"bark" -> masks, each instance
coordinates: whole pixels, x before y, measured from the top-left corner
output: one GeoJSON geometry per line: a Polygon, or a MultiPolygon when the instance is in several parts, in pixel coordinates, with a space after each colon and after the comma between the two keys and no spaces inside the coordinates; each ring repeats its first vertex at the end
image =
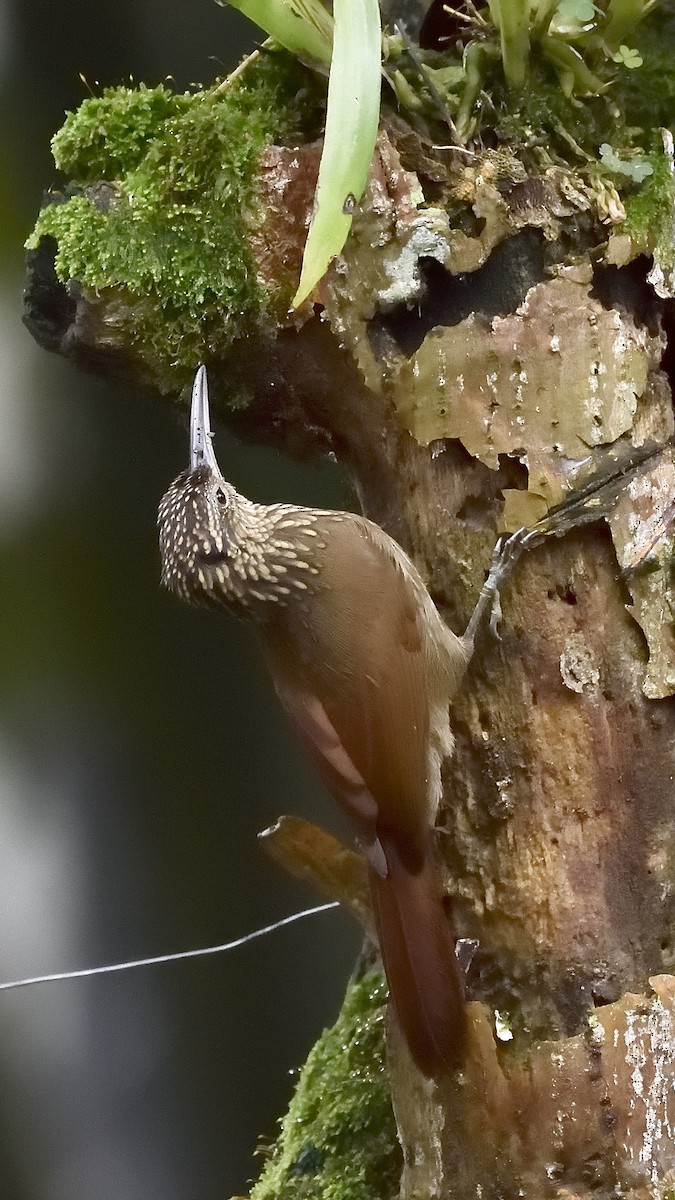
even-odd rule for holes
{"type": "MultiPolygon", "coordinates": [[[[484,634],[452,714],[457,750],[447,766],[437,839],[455,928],[466,944],[471,1047],[464,1071],[434,1086],[417,1073],[392,1029],[388,1066],[403,1158],[402,1198],[666,1197],[675,1185],[675,1147],[670,1126],[675,1073],[675,828],[672,811],[675,764],[675,666],[669,524],[675,500],[672,400],[662,363],[669,310],[647,282],[648,260],[634,257],[626,267],[592,265],[591,251],[607,236],[607,209],[572,196],[563,170],[515,180],[492,158],[435,160],[447,206],[420,210],[413,201],[417,175],[432,171],[421,143],[392,125],[383,130],[366,203],[342,258],[301,315],[272,336],[253,335],[237,349],[237,372],[254,398],[246,410],[226,415],[232,425],[298,455],[332,451],[350,474],[363,508],[412,554],[445,618],[460,633],[478,594],[498,531],[531,519],[602,465],[613,445],[661,445],[664,452],[625,488],[610,518],[541,547],[522,559],[503,593],[499,641],[484,634]],[[473,219],[467,231],[448,225],[449,197],[473,219]]],[[[42,342],[87,364],[152,380],[152,370],[111,339],[111,298],[48,281],[48,247],[42,249],[28,297],[30,326],[42,342]]],[[[269,204],[256,260],[267,277],[297,265],[318,157],[313,149],[267,152],[260,179],[269,204]]],[[[359,865],[343,852],[295,829],[279,854],[367,917],[359,865]]],[[[233,362],[212,363],[211,383],[225,413],[233,362]]]]}

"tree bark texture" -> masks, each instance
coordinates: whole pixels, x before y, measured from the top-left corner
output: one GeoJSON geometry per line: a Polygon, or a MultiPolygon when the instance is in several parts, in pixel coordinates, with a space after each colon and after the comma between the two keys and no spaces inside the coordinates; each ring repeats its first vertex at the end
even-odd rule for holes
{"type": "MultiPolygon", "coordinates": [[[[255,397],[247,409],[227,416],[232,426],[298,454],[332,451],[348,471],[365,513],[396,537],[416,562],[441,612],[456,631],[463,630],[480,589],[498,531],[530,521],[599,469],[612,445],[662,446],[649,468],[628,482],[610,517],[528,553],[503,591],[500,636],[482,635],[462,693],[451,708],[457,751],[445,767],[445,794],[436,834],[453,924],[467,949],[470,1039],[466,1068],[436,1085],[419,1076],[393,1029],[389,1049],[393,1101],[405,1161],[401,1200],[665,1198],[675,1186],[675,976],[675,825],[673,814],[675,759],[675,666],[670,515],[675,498],[672,399],[662,364],[670,308],[647,283],[648,260],[637,257],[620,269],[590,254],[613,226],[607,203],[574,194],[562,170],[516,179],[494,154],[439,156],[391,127],[382,130],[368,194],[344,253],[304,309],[270,337],[248,339],[237,351],[236,371],[255,397]],[[435,171],[446,205],[419,207],[414,197],[419,175],[435,171]],[[449,224],[450,199],[467,220],[449,224]]],[[[42,341],[88,365],[153,378],[116,343],[111,297],[49,284],[38,255],[28,296],[29,322],[42,341]]],[[[317,166],[317,149],[269,148],[260,174],[267,216],[257,236],[261,275],[297,271],[317,166]]],[[[364,913],[358,867],[323,848],[341,880],[335,890],[364,913]]],[[[234,365],[213,362],[209,374],[224,413],[234,365]]]]}

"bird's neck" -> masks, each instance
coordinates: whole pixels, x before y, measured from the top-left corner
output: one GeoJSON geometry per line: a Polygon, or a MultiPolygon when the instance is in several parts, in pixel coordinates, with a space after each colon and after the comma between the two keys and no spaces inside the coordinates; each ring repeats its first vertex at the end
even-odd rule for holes
{"type": "Polygon", "coordinates": [[[222,515],[222,534],[223,550],[221,561],[214,565],[216,579],[227,591],[230,602],[240,611],[243,604],[248,615],[258,620],[270,619],[278,609],[314,591],[319,571],[317,558],[325,546],[317,520],[317,511],[285,505],[260,505],[238,495],[222,515]]]}

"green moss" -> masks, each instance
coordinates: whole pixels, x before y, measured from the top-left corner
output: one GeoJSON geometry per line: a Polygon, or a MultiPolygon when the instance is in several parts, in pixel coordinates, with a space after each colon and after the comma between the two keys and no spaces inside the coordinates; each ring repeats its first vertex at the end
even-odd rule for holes
{"type": "Polygon", "coordinates": [[[395,1129],[385,1064],[384,1026],[386,987],[380,974],[371,973],[351,983],[337,1023],[323,1034],[309,1055],[283,1124],[278,1143],[251,1194],[251,1200],[392,1200],[397,1195],[402,1165],[395,1129]]]}
{"type": "Polygon", "coordinates": [[[652,173],[643,183],[637,192],[626,200],[626,218],[625,229],[637,244],[646,248],[651,247],[657,238],[658,232],[668,221],[672,227],[675,198],[675,186],[670,158],[660,149],[648,154],[648,160],[652,167],[652,173]]]}
{"type": "Polygon", "coordinates": [[[636,248],[644,253],[652,255],[655,263],[667,277],[675,271],[675,180],[671,158],[658,148],[647,155],[654,172],[642,183],[639,190],[625,199],[626,221],[621,231],[629,234],[636,248]]]}
{"type": "Polygon", "coordinates": [[[249,246],[248,231],[262,220],[254,182],[260,154],[269,141],[292,142],[316,135],[321,117],[321,92],[310,73],[284,53],[263,55],[229,88],[174,95],[165,88],[107,89],[102,97],[85,100],[78,111],[69,115],[53,142],[56,163],[72,180],[68,192],[43,210],[27,246],[34,249],[43,236],[52,235],[57,243],[56,272],[62,282],[75,279],[92,293],[105,293],[109,337],[130,353],[168,369],[174,365],[192,370],[196,361],[224,355],[236,339],[263,325],[275,301],[260,286],[249,246]]]}
{"type": "Polygon", "coordinates": [[[136,89],[124,87],[105,89],[102,96],[87,99],[76,112],[68,114],[65,124],[52,140],[52,151],[56,165],[65,175],[81,184],[90,184],[102,179],[113,180],[121,179],[128,172],[136,168],[161,127],[172,118],[179,116],[187,110],[194,98],[189,94],[175,94],[163,86],[149,88],[142,84],[136,89]]]}

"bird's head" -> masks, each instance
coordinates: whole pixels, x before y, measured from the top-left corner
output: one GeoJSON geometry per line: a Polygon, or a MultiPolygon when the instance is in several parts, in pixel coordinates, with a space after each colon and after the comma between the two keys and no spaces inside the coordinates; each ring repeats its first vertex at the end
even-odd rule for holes
{"type": "Polygon", "coordinates": [[[231,529],[232,511],[238,500],[237,492],[222,476],[213,450],[206,368],[200,365],[193,384],[190,420],[190,466],[175,479],[160,503],[158,517],[159,541],[162,564],[161,583],[183,599],[203,603],[229,603],[232,577],[240,551],[231,529]]]}
{"type": "Polygon", "coordinates": [[[210,425],[206,369],[199,367],[193,386],[190,425],[190,466],[173,482],[160,503],[158,519],[163,585],[183,599],[214,608],[228,608],[237,615],[259,621],[276,620],[280,610],[308,598],[320,584],[320,557],[326,548],[322,524],[343,524],[344,514],[282,504],[265,505],[249,501],[223,478],[214,455],[210,425]]]}

